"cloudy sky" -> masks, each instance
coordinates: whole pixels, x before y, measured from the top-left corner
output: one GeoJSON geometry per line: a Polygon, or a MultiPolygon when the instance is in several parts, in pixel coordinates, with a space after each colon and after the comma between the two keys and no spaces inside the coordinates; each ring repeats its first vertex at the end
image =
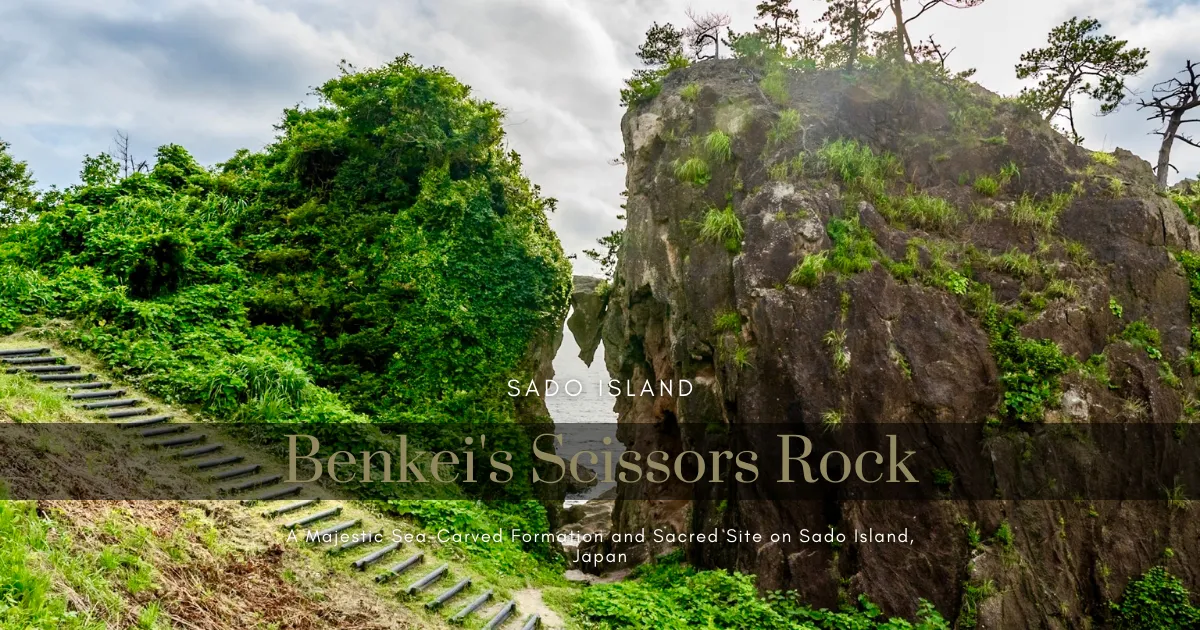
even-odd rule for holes
{"type": "MultiPolygon", "coordinates": [[[[532,179],[561,201],[553,223],[569,252],[579,252],[617,224],[624,170],[607,163],[621,152],[619,86],[636,62],[633,52],[652,20],[683,22],[685,7],[730,12],[737,30],[751,28],[754,0],[194,0],[3,0],[0,4],[0,137],[12,144],[14,153],[30,163],[40,184],[64,186],[76,182],[81,156],[110,150],[115,129],[130,133],[135,151],[148,159],[160,143],[183,143],[205,164],[220,162],[241,146],[256,149],[270,141],[281,109],[305,101],[311,87],[334,75],[341,58],[366,67],[410,52],[419,63],[443,66],[507,110],[511,146],[522,154],[532,179]]],[[[1009,95],[1021,89],[1012,69],[1021,52],[1042,44],[1049,29],[1074,14],[1099,18],[1109,32],[1151,49],[1151,66],[1133,85],[1143,90],[1181,68],[1184,58],[1200,59],[1200,0],[991,0],[972,10],[938,8],[916,23],[917,35],[932,32],[954,52],[950,66],[978,68],[977,80],[994,91],[1009,95]]],[[[1158,150],[1151,124],[1134,107],[1104,119],[1083,114],[1081,131],[1092,150],[1123,146],[1149,158],[1158,150]]],[[[1186,176],[1200,171],[1200,149],[1177,147],[1174,160],[1186,176]]],[[[823,4],[818,0],[793,0],[809,19],[817,17],[823,4]]],[[[590,263],[580,260],[578,269],[592,272],[590,263]]]]}

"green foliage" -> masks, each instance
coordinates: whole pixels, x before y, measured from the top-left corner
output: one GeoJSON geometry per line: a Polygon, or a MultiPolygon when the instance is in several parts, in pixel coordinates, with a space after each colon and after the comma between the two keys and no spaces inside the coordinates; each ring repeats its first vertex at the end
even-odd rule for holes
{"type": "Polygon", "coordinates": [[[806,255],[789,274],[788,282],[809,288],[815,287],[826,274],[828,255],[826,251],[806,255]]]}
{"type": "Polygon", "coordinates": [[[1200,626],[1200,609],[1191,603],[1189,593],[1181,580],[1171,575],[1164,567],[1154,567],[1138,578],[1128,583],[1119,603],[1113,605],[1114,627],[1120,630],[1182,630],[1200,626]]]}
{"type": "Polygon", "coordinates": [[[997,544],[1004,550],[1011,550],[1014,543],[1014,539],[1010,524],[1006,521],[1002,521],[993,536],[993,541],[997,544]]]}
{"type": "Polygon", "coordinates": [[[952,487],[955,479],[953,472],[944,468],[938,468],[933,471],[933,478],[932,478],[934,485],[941,489],[945,490],[952,487]]]}
{"type": "Polygon", "coordinates": [[[1089,97],[1101,102],[1101,114],[1111,113],[1119,107],[1125,95],[1127,77],[1137,75],[1147,67],[1148,50],[1127,47],[1128,42],[1109,35],[1099,35],[1100,23],[1096,19],[1074,17],[1051,30],[1047,47],[1029,51],[1023,54],[1016,70],[1018,79],[1038,78],[1036,87],[1023,89],[1022,98],[1049,121],[1080,97],[1089,97]]]}
{"type": "Polygon", "coordinates": [[[713,326],[714,332],[724,333],[729,332],[737,332],[741,330],[742,322],[740,314],[736,311],[732,310],[728,310],[719,313],[715,316],[713,326]]]}
{"type": "Polygon", "coordinates": [[[825,171],[833,175],[856,191],[875,199],[882,197],[886,183],[898,176],[902,172],[899,160],[889,153],[876,154],[866,145],[853,140],[842,139],[825,143],[817,152],[817,156],[825,171]]]}
{"type": "Polygon", "coordinates": [[[1200,225],[1200,192],[1190,195],[1186,195],[1178,191],[1170,190],[1167,194],[1175,203],[1189,223],[1193,225],[1200,225]]]}
{"type": "Polygon", "coordinates": [[[760,82],[759,86],[763,93],[773,102],[777,105],[786,105],[790,99],[790,95],[787,86],[787,76],[785,72],[782,68],[773,68],[766,73],[760,82]]]}
{"type": "Polygon", "coordinates": [[[1124,196],[1126,188],[1125,182],[1119,178],[1115,177],[1109,177],[1108,180],[1107,193],[1113,198],[1120,198],[1124,196]]]}
{"type": "Polygon", "coordinates": [[[1145,351],[1152,360],[1159,361],[1163,359],[1161,348],[1161,336],[1158,330],[1150,326],[1143,320],[1137,320],[1127,325],[1120,335],[1120,339],[1128,342],[1136,347],[1145,351]]]}
{"type": "Polygon", "coordinates": [[[1110,167],[1115,167],[1119,164],[1116,156],[1110,153],[1100,152],[1091,152],[1091,159],[1094,163],[1110,167]]]}
{"type": "Polygon", "coordinates": [[[677,160],[673,163],[675,176],[680,181],[698,187],[706,186],[711,180],[711,173],[707,163],[703,158],[693,157],[683,161],[677,160]]]}
{"type": "Polygon", "coordinates": [[[719,130],[714,130],[705,137],[704,144],[704,149],[707,155],[718,164],[727,162],[732,158],[731,143],[731,138],[726,134],[719,130]]]}
{"type": "Polygon", "coordinates": [[[989,335],[989,345],[1000,373],[1000,380],[1004,390],[1000,413],[1007,419],[1018,422],[1041,422],[1047,409],[1056,403],[1061,395],[1061,376],[1076,365],[1076,361],[1064,354],[1057,344],[1050,340],[1037,340],[1024,337],[1018,329],[1024,322],[1024,316],[1020,311],[1001,307],[992,300],[989,286],[972,282],[966,297],[970,306],[989,335]]]}
{"type": "Polygon", "coordinates": [[[768,140],[775,145],[783,142],[790,138],[800,129],[801,121],[801,117],[798,111],[794,109],[787,109],[780,111],[777,119],[768,133],[768,140]]]}
{"type": "Polygon", "coordinates": [[[571,613],[586,628],[593,630],[637,629],[646,630],[681,630],[694,628],[756,630],[948,630],[950,626],[929,603],[921,601],[915,622],[884,617],[881,610],[864,597],[860,597],[856,604],[835,612],[824,609],[816,610],[803,605],[792,592],[774,592],[760,598],[751,576],[721,571],[700,571],[681,563],[676,554],[651,564],[641,565],[633,571],[629,579],[616,583],[596,585],[585,590],[571,608],[571,613]]]}
{"type": "Polygon", "coordinates": [[[833,244],[832,250],[828,259],[828,268],[844,274],[854,274],[869,270],[880,255],[872,234],[867,228],[861,225],[857,216],[850,218],[835,218],[830,220],[827,226],[827,232],[833,244]]]}
{"type": "Polygon", "coordinates": [[[1110,297],[1109,302],[1109,310],[1115,317],[1119,318],[1123,318],[1123,308],[1119,302],[1113,297],[1110,297]]]}
{"type": "Polygon", "coordinates": [[[683,44],[684,31],[668,23],[661,25],[656,22],[646,31],[646,38],[637,51],[637,55],[645,67],[634,70],[633,76],[625,81],[625,86],[620,92],[620,101],[622,106],[633,107],[650,101],[661,92],[663,79],[671,72],[689,65],[689,61],[684,57],[683,44]]]}
{"type": "Polygon", "coordinates": [[[17,221],[24,217],[36,200],[37,196],[33,189],[34,181],[26,163],[13,158],[8,151],[10,145],[0,139],[0,227],[17,221]]]}
{"type": "Polygon", "coordinates": [[[696,102],[698,100],[701,90],[701,85],[693,81],[680,90],[680,96],[684,101],[692,103],[696,102]]]}
{"type": "Polygon", "coordinates": [[[1002,186],[1008,184],[1012,179],[1020,177],[1020,170],[1018,165],[1015,162],[1011,161],[1001,168],[999,182],[1002,186]]]}
{"type": "Polygon", "coordinates": [[[1010,211],[1010,217],[1015,224],[1023,226],[1031,226],[1043,231],[1048,232],[1053,229],[1061,212],[1070,204],[1072,197],[1069,193],[1054,193],[1050,199],[1038,202],[1027,194],[1023,195],[1014,205],[1010,211]]]}
{"type": "Polygon", "coordinates": [[[740,221],[731,206],[727,206],[723,209],[711,208],[705,215],[701,228],[700,235],[702,239],[713,242],[722,243],[728,252],[736,254],[740,249],[744,231],[740,221]]]}
{"type": "Polygon", "coordinates": [[[989,176],[979,176],[974,183],[974,190],[979,194],[989,197],[995,196],[999,190],[1000,186],[999,182],[995,179],[989,176]]]}
{"type": "Polygon", "coordinates": [[[913,226],[934,230],[943,230],[952,226],[958,222],[960,218],[958,211],[953,205],[944,199],[928,195],[924,193],[919,193],[903,197],[890,204],[881,204],[880,209],[891,218],[898,219],[913,226]]]}
{"type": "MultiPolygon", "coordinates": [[[[515,413],[502,383],[532,370],[525,360],[530,343],[554,332],[568,306],[571,268],[547,222],[554,204],[523,176],[519,156],[506,150],[499,109],[472,97],[468,89],[443,70],[422,68],[404,57],[377,69],[346,72],[318,88],[319,105],[286,110],[275,142],[259,153],[241,152],[213,170],[203,168],[176,144],[161,147],[152,170],[116,180],[100,157],[85,163],[86,182],[36,206],[38,217],[0,232],[0,326],[11,330],[15,316],[30,322],[67,317],[76,325],[47,329],[63,342],[93,353],[116,373],[150,393],[218,418],[261,423],[258,436],[277,441],[272,423],[505,420],[515,413]]],[[[525,503],[479,505],[465,500],[460,505],[488,523],[516,519],[528,532],[546,528],[525,503]]]]}
{"type": "Polygon", "coordinates": [[[977,628],[979,608],[983,601],[992,596],[995,592],[994,582],[989,580],[967,582],[964,586],[962,604],[955,628],[977,628]]]}

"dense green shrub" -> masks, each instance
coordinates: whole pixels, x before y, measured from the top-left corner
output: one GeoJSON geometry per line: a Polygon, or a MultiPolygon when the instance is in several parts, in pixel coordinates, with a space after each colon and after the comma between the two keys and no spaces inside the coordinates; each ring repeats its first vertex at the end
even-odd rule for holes
{"type": "Polygon", "coordinates": [[[1182,630],[1200,627],[1200,609],[1190,602],[1188,591],[1179,579],[1171,575],[1162,567],[1154,567],[1140,577],[1128,583],[1119,604],[1114,604],[1114,626],[1119,630],[1182,630]]]}
{"type": "Polygon", "coordinates": [[[948,630],[949,626],[931,605],[922,601],[916,622],[884,617],[881,610],[864,598],[860,598],[857,605],[840,611],[816,610],[801,604],[792,593],[775,592],[763,599],[755,588],[752,576],[721,571],[700,571],[681,563],[679,554],[675,554],[652,564],[639,566],[627,581],[594,586],[584,591],[572,610],[584,627],[598,629],[623,628],[665,630],[696,628],[760,630],[839,630],[843,629],[882,630],[948,630]]]}

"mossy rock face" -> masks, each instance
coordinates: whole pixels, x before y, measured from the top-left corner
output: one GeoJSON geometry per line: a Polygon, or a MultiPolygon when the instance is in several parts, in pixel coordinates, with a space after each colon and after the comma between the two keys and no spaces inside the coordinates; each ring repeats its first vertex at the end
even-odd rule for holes
{"type": "MultiPolygon", "coordinates": [[[[790,422],[805,434],[822,434],[823,416],[835,411],[864,440],[882,442],[883,431],[923,431],[928,423],[960,423],[1014,428],[1046,422],[1114,420],[1141,409],[1140,421],[1175,423],[1197,383],[1182,364],[1193,355],[1190,273],[1178,263],[1179,251],[1200,251],[1200,236],[1176,204],[1156,192],[1148,163],[1121,149],[1099,162],[1026,110],[975,85],[913,69],[788,73],[786,104],[767,99],[756,80],[763,71],[726,60],[701,63],[667,77],[662,95],[627,115],[623,125],[627,147],[644,119],[702,138],[716,128],[732,136],[734,158],[701,187],[685,186],[661,173],[689,150],[682,142],[662,141],[654,151],[629,152],[628,228],[604,318],[605,353],[612,378],[692,379],[699,385],[693,397],[617,400],[620,421],[662,426],[657,449],[680,448],[679,423],[740,427],[763,422],[790,422]],[[706,209],[731,206],[745,232],[736,256],[699,235],[706,209]],[[1141,320],[1160,335],[1153,352],[1119,339],[1129,323],[1141,320]],[[837,141],[853,168],[832,173],[822,152],[837,141]],[[786,136],[770,132],[783,110],[799,111],[800,125],[786,136]],[[715,331],[711,322],[732,310],[744,316],[740,332],[715,331]],[[703,86],[695,107],[675,108],[677,90],[694,83],[703,86]],[[831,330],[845,337],[835,354],[824,339],[831,330]],[[800,155],[803,170],[779,168],[800,155]],[[1120,197],[1110,191],[1114,177],[1124,184],[1120,197]],[[867,149],[855,158],[849,141],[867,149]],[[740,361],[728,359],[736,342],[740,361]],[[995,182],[976,189],[980,177],[995,182]]],[[[760,532],[917,528],[922,533],[911,547],[697,546],[689,551],[706,564],[753,572],[761,589],[796,589],[813,604],[835,607],[845,583],[892,613],[912,615],[919,597],[932,601],[949,619],[964,605],[964,583],[994,585],[982,602],[973,602],[981,627],[1038,627],[1050,610],[1074,628],[1120,597],[1124,583],[1153,565],[1162,546],[1190,559],[1200,558],[1200,524],[1172,520],[1166,501],[1113,509],[1097,506],[1093,515],[1068,501],[1006,507],[990,501],[921,505],[829,499],[824,510],[789,502],[729,501],[719,515],[705,505],[729,497],[706,495],[691,503],[619,502],[613,517],[619,531],[672,522],[685,530],[735,522],[760,532]],[[1003,559],[970,548],[961,532],[964,513],[985,532],[1007,520],[1013,534],[1003,559]],[[1107,578],[1096,575],[1096,557],[1102,558],[1107,578]]],[[[977,464],[980,443],[947,444],[940,454],[950,472],[977,464]]],[[[626,499],[677,496],[687,488],[626,485],[619,492],[626,499]]],[[[1038,462],[1045,475],[1064,474],[1072,462],[1038,462]]],[[[1182,579],[1195,592],[1200,575],[1183,570],[1182,579]]],[[[652,557],[665,549],[638,549],[630,557],[652,557]]]]}

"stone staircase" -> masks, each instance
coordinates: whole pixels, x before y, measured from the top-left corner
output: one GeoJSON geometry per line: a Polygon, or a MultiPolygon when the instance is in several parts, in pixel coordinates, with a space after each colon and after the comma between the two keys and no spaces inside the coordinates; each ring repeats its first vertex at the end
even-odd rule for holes
{"type": "MultiPolygon", "coordinates": [[[[54,356],[49,347],[0,348],[0,363],[8,374],[23,374],[59,391],[79,409],[104,420],[119,421],[120,428],[135,431],[148,447],[163,449],[165,456],[177,461],[190,473],[217,484],[220,497],[240,500],[245,507],[287,499],[291,502],[269,505],[259,516],[270,521],[280,520],[280,528],[294,532],[301,528],[320,527],[298,536],[308,544],[323,545],[325,540],[350,539],[327,548],[328,554],[353,558],[347,565],[358,572],[384,565],[384,569],[373,577],[380,590],[426,562],[425,551],[415,550],[402,560],[385,563],[402,556],[403,542],[390,542],[382,530],[366,531],[360,518],[341,519],[346,506],[338,501],[306,496],[312,489],[303,484],[284,484],[282,474],[263,474],[263,464],[246,461],[246,456],[226,454],[226,444],[210,441],[207,433],[188,424],[171,422],[175,416],[94,373],[88,373],[64,356],[54,356]]],[[[492,590],[481,591],[462,604],[477,582],[465,576],[424,604],[429,611],[444,611],[459,606],[447,620],[454,625],[464,624],[485,611],[483,630],[499,630],[519,615],[514,599],[484,611],[495,595],[492,590]]],[[[448,564],[441,564],[405,586],[398,594],[406,598],[420,598],[453,574],[448,564]]],[[[541,616],[532,613],[512,629],[531,630],[542,627],[541,616]]]]}

